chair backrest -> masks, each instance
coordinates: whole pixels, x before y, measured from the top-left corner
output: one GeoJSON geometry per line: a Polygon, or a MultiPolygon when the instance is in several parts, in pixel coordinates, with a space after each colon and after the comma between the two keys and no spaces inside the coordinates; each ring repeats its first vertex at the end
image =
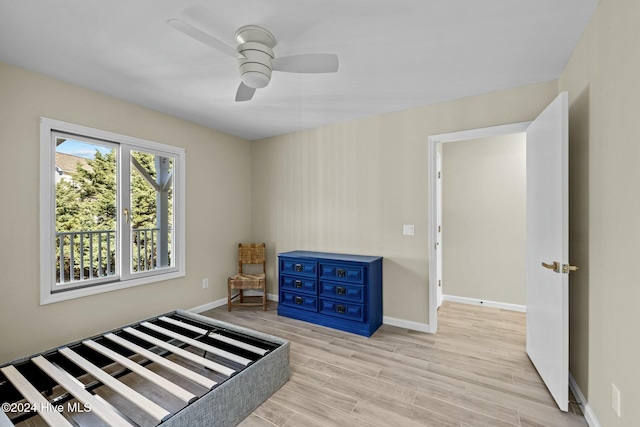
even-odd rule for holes
{"type": "Polygon", "coordinates": [[[265,243],[257,244],[254,243],[248,244],[239,243],[238,248],[238,259],[239,273],[242,274],[243,272],[243,264],[262,264],[262,272],[265,273],[266,271],[266,247],[265,243]]]}

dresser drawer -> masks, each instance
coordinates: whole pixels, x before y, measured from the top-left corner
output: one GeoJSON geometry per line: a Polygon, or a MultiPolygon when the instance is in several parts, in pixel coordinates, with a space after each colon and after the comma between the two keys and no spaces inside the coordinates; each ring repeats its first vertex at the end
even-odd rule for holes
{"type": "Polygon", "coordinates": [[[344,281],[355,283],[363,283],[364,279],[364,272],[365,268],[361,266],[348,265],[340,264],[320,263],[320,278],[324,279],[344,281]]]}
{"type": "Polygon", "coordinates": [[[297,293],[281,292],[280,304],[282,304],[300,309],[317,312],[318,298],[315,296],[308,295],[301,293],[297,293]]]}
{"type": "Polygon", "coordinates": [[[364,321],[364,309],[362,305],[342,302],[325,299],[320,299],[320,313],[358,321],[364,321]]]}
{"type": "Polygon", "coordinates": [[[303,292],[312,294],[317,295],[317,282],[315,279],[311,279],[302,277],[290,276],[286,276],[282,275],[280,278],[280,289],[286,291],[299,292],[303,292]]]}
{"type": "Polygon", "coordinates": [[[312,261],[305,261],[297,259],[280,258],[280,274],[289,274],[299,276],[313,277],[314,279],[317,275],[317,263],[312,261]]]}
{"type": "Polygon", "coordinates": [[[320,281],[320,296],[343,301],[348,301],[361,303],[365,303],[365,287],[362,285],[320,281]]]}

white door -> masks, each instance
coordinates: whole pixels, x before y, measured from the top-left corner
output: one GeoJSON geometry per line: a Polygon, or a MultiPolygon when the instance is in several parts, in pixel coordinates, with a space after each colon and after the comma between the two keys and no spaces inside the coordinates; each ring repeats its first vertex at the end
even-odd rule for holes
{"type": "Polygon", "coordinates": [[[560,409],[566,412],[568,407],[568,274],[569,267],[568,250],[568,93],[563,91],[527,128],[527,219],[526,250],[526,348],[529,356],[560,409]]]}

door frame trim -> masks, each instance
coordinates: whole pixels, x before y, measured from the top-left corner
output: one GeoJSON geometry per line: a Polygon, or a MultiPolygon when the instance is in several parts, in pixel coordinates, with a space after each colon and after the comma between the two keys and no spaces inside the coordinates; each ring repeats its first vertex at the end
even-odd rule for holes
{"type": "Polygon", "coordinates": [[[428,212],[429,270],[429,300],[428,304],[429,312],[429,333],[437,333],[437,284],[438,270],[437,253],[435,247],[437,239],[437,212],[443,208],[438,202],[436,193],[437,179],[436,151],[438,144],[443,143],[502,135],[514,133],[524,133],[532,121],[527,121],[509,124],[466,130],[428,136],[428,212]]]}

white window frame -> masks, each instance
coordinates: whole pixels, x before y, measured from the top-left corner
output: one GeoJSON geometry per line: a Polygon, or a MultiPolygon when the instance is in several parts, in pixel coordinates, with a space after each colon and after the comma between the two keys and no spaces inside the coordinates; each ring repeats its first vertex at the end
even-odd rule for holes
{"type": "MultiPolygon", "coordinates": [[[[40,304],[43,305],[157,282],[186,276],[185,239],[186,151],[182,148],[57,120],[41,117],[40,122],[40,284],[40,304]],[[152,273],[130,275],[129,272],[121,272],[119,279],[106,283],[98,283],[84,287],[75,288],[60,292],[53,292],[55,285],[55,235],[56,231],[55,208],[55,149],[51,135],[56,131],[73,134],[120,144],[129,148],[164,154],[174,158],[173,186],[174,229],[172,259],[174,263],[173,267],[157,270],[152,273]]],[[[129,252],[123,250],[123,245],[118,232],[118,258],[129,252]]],[[[122,209],[118,207],[118,228],[124,223],[122,209]]]]}

